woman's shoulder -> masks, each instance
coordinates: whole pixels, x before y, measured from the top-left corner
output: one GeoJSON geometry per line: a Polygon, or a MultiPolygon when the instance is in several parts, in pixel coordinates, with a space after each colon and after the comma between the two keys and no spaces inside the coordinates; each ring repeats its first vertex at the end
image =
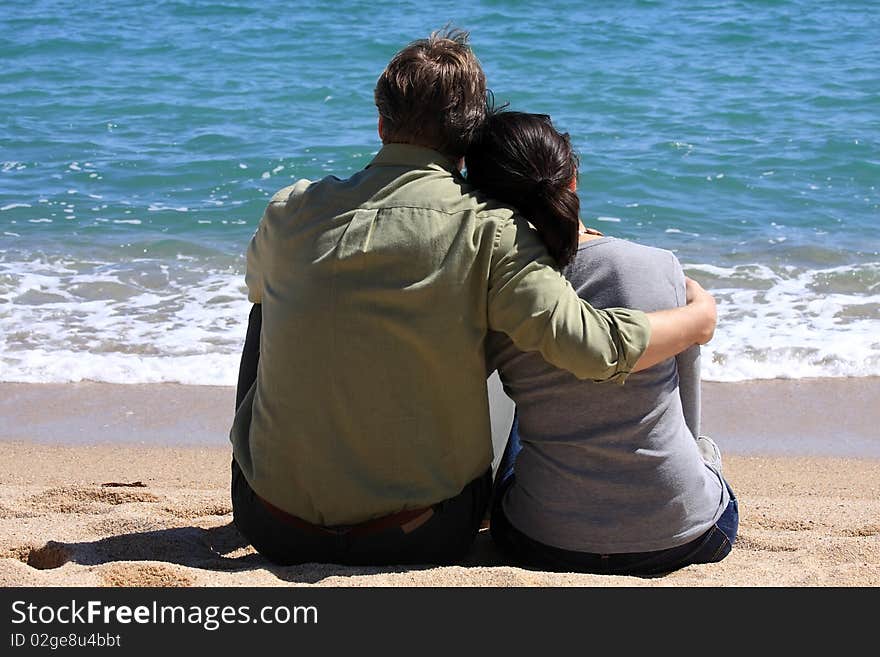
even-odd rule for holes
{"type": "Polygon", "coordinates": [[[594,266],[600,261],[606,261],[613,265],[629,270],[635,266],[640,269],[646,267],[661,269],[680,269],[680,264],[674,253],[669,250],[639,243],[631,240],[607,236],[603,236],[580,243],[571,265],[594,266]]]}
{"type": "Polygon", "coordinates": [[[565,275],[581,296],[589,301],[598,303],[600,307],[622,306],[653,310],[680,305],[684,286],[684,275],[680,264],[672,251],[618,238],[604,237],[582,243],[574,258],[565,271],[565,275]]]}

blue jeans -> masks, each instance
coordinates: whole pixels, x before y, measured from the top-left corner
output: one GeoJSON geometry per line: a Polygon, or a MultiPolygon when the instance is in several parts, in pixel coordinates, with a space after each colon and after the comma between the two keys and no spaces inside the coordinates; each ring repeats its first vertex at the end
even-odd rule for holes
{"type": "Polygon", "coordinates": [[[739,522],[738,503],[730,486],[726,483],[730,496],[729,504],[714,526],[697,538],[681,546],[651,552],[606,554],[578,552],[547,545],[533,539],[515,528],[504,513],[502,502],[505,494],[515,480],[514,467],[517,456],[522,448],[518,433],[518,422],[515,418],[495,480],[491,516],[491,534],[497,544],[508,556],[524,566],[553,571],[627,575],[654,575],[673,571],[691,564],[718,562],[728,555],[736,538],[739,522]]]}

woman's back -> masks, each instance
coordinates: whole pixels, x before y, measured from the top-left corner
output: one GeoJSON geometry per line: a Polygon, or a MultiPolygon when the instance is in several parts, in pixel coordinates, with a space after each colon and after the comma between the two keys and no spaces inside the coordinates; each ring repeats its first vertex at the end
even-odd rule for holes
{"type": "MultiPolygon", "coordinates": [[[[703,464],[694,439],[699,423],[699,373],[695,362],[697,350],[630,376],[623,386],[582,381],[547,364],[537,353],[520,353],[504,335],[494,333],[488,343],[489,363],[498,369],[506,390],[516,404],[522,450],[517,458],[515,483],[504,499],[504,512],[516,528],[541,543],[573,551],[597,553],[645,552],[679,546],[695,538],[712,526],[727,506],[730,497],[719,475],[703,464]]],[[[650,311],[684,305],[684,275],[673,253],[605,236],[582,243],[565,274],[579,295],[597,308],[624,307],[650,311]]]]}

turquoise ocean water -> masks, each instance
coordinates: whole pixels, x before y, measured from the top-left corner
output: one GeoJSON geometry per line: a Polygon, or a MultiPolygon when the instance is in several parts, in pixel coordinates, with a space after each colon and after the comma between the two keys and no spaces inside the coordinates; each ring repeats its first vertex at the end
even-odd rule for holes
{"type": "Polygon", "coordinates": [[[704,378],[718,380],[880,375],[880,11],[877,2],[808,0],[687,2],[669,0],[611,3],[555,2],[388,2],[168,1],[10,2],[0,8],[0,380],[234,383],[248,305],[243,291],[244,251],[269,196],[298,177],[346,176],[363,167],[378,148],[371,89],[388,59],[405,43],[451,21],[469,30],[496,97],[516,109],[550,113],[582,154],[580,187],[584,222],[611,234],[674,250],[687,270],[718,297],[720,320],[716,338],[705,350],[704,378]]]}

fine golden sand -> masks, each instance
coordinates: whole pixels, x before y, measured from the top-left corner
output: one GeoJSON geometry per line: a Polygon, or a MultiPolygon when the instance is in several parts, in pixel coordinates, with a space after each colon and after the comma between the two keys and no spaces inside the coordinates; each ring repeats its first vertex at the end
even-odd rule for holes
{"type": "MultiPolygon", "coordinates": [[[[833,449],[796,457],[797,448],[784,440],[760,450],[754,437],[743,442],[746,450],[732,449],[737,443],[732,437],[720,441],[725,454],[725,473],[740,499],[741,532],[732,554],[719,564],[693,566],[662,577],[638,578],[539,572],[504,565],[485,531],[480,534],[469,557],[457,566],[371,568],[310,564],[284,568],[274,567],[248,547],[232,525],[228,486],[230,451],[222,436],[209,444],[171,445],[142,441],[93,445],[79,437],[61,440],[65,431],[80,431],[85,420],[56,402],[60,391],[50,387],[5,385],[0,426],[0,586],[277,586],[282,585],[379,586],[880,586],[880,459],[834,455],[833,449]],[[50,440],[40,432],[49,423],[59,440],[50,440]],[[22,430],[40,439],[23,441],[22,430]],[[43,397],[43,405],[28,402],[43,397]]],[[[218,424],[226,424],[230,390],[164,388],[158,395],[169,393],[177,400],[189,394],[203,401],[203,408],[183,403],[171,413],[220,416],[218,424]]],[[[118,410],[119,394],[134,408],[149,404],[144,387],[90,385],[76,392],[95,402],[94,413],[105,402],[118,410]]],[[[858,394],[852,391],[837,400],[836,407],[874,419],[841,443],[843,455],[851,444],[873,444],[877,410],[872,406],[859,408],[858,394]]],[[[791,396],[790,386],[772,390],[776,404],[757,394],[769,408],[787,405],[791,425],[810,435],[810,411],[795,406],[808,394],[791,396]]],[[[707,397],[707,416],[729,424],[746,411],[718,401],[718,388],[707,397]]],[[[181,423],[173,416],[163,425],[153,411],[139,425],[141,431],[160,433],[181,423]]],[[[125,426],[104,412],[111,430],[125,432],[125,426]]],[[[728,385],[729,397],[755,394],[751,384],[738,393],[728,385]]],[[[743,419],[744,425],[761,424],[754,414],[743,419]]],[[[66,395],[77,386],[63,386],[66,395]]]]}

